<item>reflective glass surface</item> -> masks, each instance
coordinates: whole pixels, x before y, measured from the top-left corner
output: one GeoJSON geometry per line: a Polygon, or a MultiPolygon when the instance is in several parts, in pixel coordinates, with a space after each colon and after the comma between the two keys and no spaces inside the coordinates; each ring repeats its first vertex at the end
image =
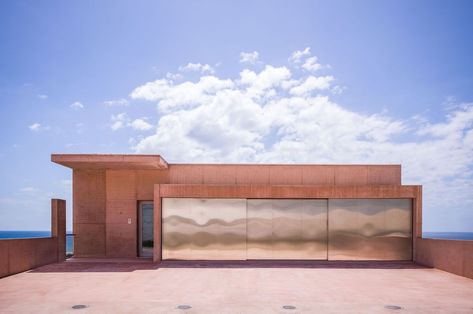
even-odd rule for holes
{"type": "Polygon", "coordinates": [[[208,260],[282,259],[341,260],[412,260],[412,208],[411,199],[221,199],[164,198],[162,202],[163,259],[208,260]]]}
{"type": "Polygon", "coordinates": [[[247,225],[248,259],[327,259],[327,200],[273,199],[250,199],[247,204],[248,208],[247,225]]]}
{"type": "Polygon", "coordinates": [[[163,259],[208,260],[246,260],[246,199],[203,199],[181,198],[163,198],[162,205],[163,259]]]}
{"type": "Polygon", "coordinates": [[[141,235],[140,233],[141,249],[140,256],[149,257],[153,256],[154,238],[153,232],[154,220],[153,207],[153,203],[144,203],[144,202],[140,204],[140,211],[141,211],[140,215],[141,235]]]}
{"type": "Polygon", "coordinates": [[[329,239],[328,260],[412,260],[412,203],[410,199],[330,199],[328,221],[329,239]]]}

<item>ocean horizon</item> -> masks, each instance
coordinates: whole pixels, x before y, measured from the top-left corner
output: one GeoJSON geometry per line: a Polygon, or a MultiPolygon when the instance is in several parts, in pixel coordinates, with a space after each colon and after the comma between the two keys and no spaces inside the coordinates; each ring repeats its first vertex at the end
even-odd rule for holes
{"type": "MultiPolygon", "coordinates": [[[[50,237],[51,235],[51,231],[0,231],[0,239],[7,239],[30,238],[35,238],[50,237]]],[[[69,253],[73,253],[74,245],[72,236],[66,236],[66,252],[69,253]]],[[[66,234],[72,234],[72,231],[66,231],[66,234]]]]}

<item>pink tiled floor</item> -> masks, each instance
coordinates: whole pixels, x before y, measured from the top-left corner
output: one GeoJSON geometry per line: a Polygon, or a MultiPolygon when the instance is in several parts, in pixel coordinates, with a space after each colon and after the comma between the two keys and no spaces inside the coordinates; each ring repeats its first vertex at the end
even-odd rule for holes
{"type": "Polygon", "coordinates": [[[342,263],[330,265],[303,263],[294,268],[284,262],[243,264],[239,263],[166,263],[160,266],[144,261],[123,260],[118,263],[112,261],[86,260],[49,265],[36,270],[0,279],[0,313],[218,313],[473,313],[473,280],[461,277],[435,269],[423,268],[407,263],[392,264],[380,263],[342,263]],[[401,306],[401,310],[385,309],[386,304],[401,306]],[[84,303],[88,308],[75,310],[70,307],[84,303]],[[178,305],[191,305],[189,310],[179,310],[178,305]],[[283,305],[293,305],[296,309],[284,309],[283,305]]]}

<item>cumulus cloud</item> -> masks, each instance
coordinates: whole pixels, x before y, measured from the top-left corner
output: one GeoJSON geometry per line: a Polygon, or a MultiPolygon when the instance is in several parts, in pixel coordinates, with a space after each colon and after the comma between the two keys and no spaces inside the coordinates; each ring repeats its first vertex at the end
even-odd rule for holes
{"type": "Polygon", "coordinates": [[[133,129],[138,130],[144,131],[152,129],[153,127],[153,126],[145,120],[148,118],[138,118],[140,119],[136,119],[131,122],[130,125],[133,129]]]}
{"type": "Polygon", "coordinates": [[[329,64],[324,66],[318,62],[318,58],[316,56],[312,56],[310,49],[310,47],[307,47],[303,50],[299,50],[292,53],[288,60],[296,68],[300,68],[306,71],[310,72],[314,72],[322,68],[322,67],[326,68],[330,68],[329,64]]]}
{"type": "Polygon", "coordinates": [[[235,84],[231,80],[221,79],[214,76],[202,76],[197,83],[188,81],[180,84],[175,84],[173,81],[165,79],[159,79],[153,82],[149,82],[136,88],[130,95],[131,98],[136,99],[143,99],[153,101],[160,101],[159,107],[163,112],[175,108],[186,107],[202,103],[207,101],[208,97],[216,92],[216,91],[231,87],[235,84]]]}
{"type": "MultiPolygon", "coordinates": [[[[138,86],[131,93],[130,97],[156,102],[158,111],[158,120],[154,134],[143,136],[132,141],[135,153],[160,153],[172,162],[229,162],[278,163],[350,163],[403,164],[403,184],[424,184],[425,206],[438,209],[467,204],[473,205],[473,103],[449,108],[444,120],[434,122],[425,117],[403,119],[389,115],[385,112],[361,113],[351,110],[332,100],[331,95],[341,92],[345,87],[332,86],[334,76],[315,76],[306,71],[296,74],[284,66],[266,65],[264,69],[256,72],[245,68],[233,79],[203,76],[194,81],[185,81],[178,84],[164,78],[138,86]]],[[[310,47],[291,54],[290,62],[304,65],[310,57],[310,47]]]]}
{"type": "Polygon", "coordinates": [[[129,120],[129,119],[126,113],[122,112],[124,113],[121,113],[114,115],[111,116],[111,120],[112,122],[110,128],[114,131],[118,130],[126,126],[129,120]]]}
{"type": "Polygon", "coordinates": [[[132,130],[146,131],[151,129],[154,127],[148,121],[147,123],[148,118],[146,117],[131,120],[127,114],[127,113],[123,112],[122,113],[116,114],[111,116],[111,121],[110,128],[114,131],[127,127],[134,129],[132,130]]]}
{"type": "Polygon", "coordinates": [[[167,74],[166,72],[166,78],[170,80],[179,80],[183,79],[183,76],[181,74],[177,73],[172,73],[168,72],[167,74]]]}
{"type": "Polygon", "coordinates": [[[80,102],[77,101],[73,103],[70,105],[70,109],[71,108],[75,110],[80,110],[84,109],[84,105],[80,102]]]}
{"type": "Polygon", "coordinates": [[[310,51],[310,47],[306,47],[304,50],[300,50],[294,51],[291,55],[289,59],[289,61],[298,64],[296,63],[301,63],[303,58],[310,56],[311,52],[310,51]]]}
{"type": "Polygon", "coordinates": [[[240,63],[256,64],[259,60],[259,53],[256,51],[252,51],[254,52],[241,52],[240,55],[240,63]]]}
{"type": "Polygon", "coordinates": [[[34,123],[28,126],[28,128],[32,131],[34,132],[45,131],[49,130],[51,128],[48,126],[44,126],[40,123],[34,123]]]}
{"type": "Polygon", "coordinates": [[[104,101],[103,104],[108,107],[121,106],[128,106],[129,104],[128,100],[124,98],[121,98],[119,99],[104,101]]]}
{"type": "Polygon", "coordinates": [[[179,67],[179,71],[184,72],[199,72],[203,74],[211,74],[215,73],[215,71],[210,65],[206,64],[196,63],[191,63],[191,62],[186,65],[182,66],[179,67]]]}
{"type": "Polygon", "coordinates": [[[331,91],[331,93],[335,95],[339,95],[343,93],[347,88],[344,86],[336,85],[332,87],[330,91],[331,91]]]}
{"type": "Polygon", "coordinates": [[[309,71],[316,71],[321,68],[321,64],[317,63],[317,57],[313,56],[315,57],[311,57],[307,58],[301,67],[306,70],[309,71]]]}
{"type": "Polygon", "coordinates": [[[304,82],[290,89],[290,93],[294,95],[298,95],[298,96],[307,94],[314,90],[324,90],[329,88],[331,82],[335,79],[331,76],[327,76],[319,77],[310,76],[306,78],[304,82]]]}

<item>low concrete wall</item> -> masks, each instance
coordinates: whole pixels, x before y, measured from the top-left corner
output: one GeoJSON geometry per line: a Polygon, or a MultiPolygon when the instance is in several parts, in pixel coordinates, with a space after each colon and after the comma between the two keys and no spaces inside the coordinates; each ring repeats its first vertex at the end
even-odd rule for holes
{"type": "Polygon", "coordinates": [[[66,227],[65,218],[65,200],[53,199],[51,203],[51,231],[52,237],[42,238],[14,239],[0,239],[0,278],[32,269],[40,266],[65,260],[65,231],[66,227]]]}
{"type": "Polygon", "coordinates": [[[450,240],[438,239],[416,238],[417,246],[415,261],[420,264],[432,267],[473,279],[473,241],[469,240],[450,240]]]}

